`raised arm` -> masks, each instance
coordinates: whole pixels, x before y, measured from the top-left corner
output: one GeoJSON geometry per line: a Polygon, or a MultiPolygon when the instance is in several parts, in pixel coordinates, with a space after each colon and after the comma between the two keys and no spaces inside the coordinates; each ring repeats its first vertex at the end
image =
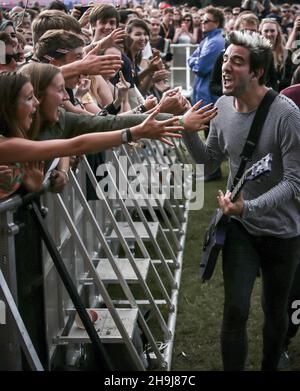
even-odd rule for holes
{"type": "MultiPolygon", "coordinates": [[[[18,161],[19,162],[49,160],[58,157],[91,153],[111,148],[122,144],[122,136],[123,130],[110,132],[87,134],[65,140],[57,140],[35,141],[19,138],[0,138],[0,164],[6,164],[18,161]]],[[[184,129],[182,126],[177,126],[178,118],[174,117],[163,121],[158,121],[154,118],[158,113],[158,109],[144,120],[141,124],[131,127],[130,131],[133,141],[143,138],[154,138],[169,143],[164,137],[181,137],[181,135],[173,133],[184,129]]]]}

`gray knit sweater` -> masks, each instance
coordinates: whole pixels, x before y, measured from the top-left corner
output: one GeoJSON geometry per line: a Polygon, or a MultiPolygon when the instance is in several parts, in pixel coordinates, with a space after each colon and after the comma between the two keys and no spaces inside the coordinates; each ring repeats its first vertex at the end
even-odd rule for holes
{"type": "MultiPolygon", "coordinates": [[[[249,232],[254,235],[268,235],[285,238],[300,235],[300,110],[291,100],[282,95],[278,95],[271,106],[258,143],[253,154],[252,161],[246,168],[269,153],[273,153],[272,170],[268,176],[263,176],[256,181],[248,182],[243,189],[243,195],[245,200],[243,218],[238,218],[249,232]]],[[[230,189],[232,180],[238,169],[240,162],[240,155],[244,145],[256,111],[245,113],[240,113],[235,110],[233,103],[233,97],[223,96],[217,101],[218,115],[211,121],[209,137],[205,145],[196,133],[188,132],[184,133],[184,139],[190,153],[196,162],[204,164],[206,174],[212,173],[220,164],[223,160],[229,158],[230,175],[228,181],[228,188],[230,189]]]]}

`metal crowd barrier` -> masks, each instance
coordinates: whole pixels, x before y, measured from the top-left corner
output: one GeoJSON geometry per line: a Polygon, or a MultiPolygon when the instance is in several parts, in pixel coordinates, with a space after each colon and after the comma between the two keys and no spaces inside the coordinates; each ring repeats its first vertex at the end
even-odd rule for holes
{"type": "MultiPolygon", "coordinates": [[[[23,368],[21,351],[23,351],[30,368],[36,370],[63,368],[86,368],[86,357],[91,354],[90,347],[94,348],[94,364],[98,370],[109,369],[113,370],[124,369],[144,370],[157,368],[170,370],[177,311],[177,303],[182,267],[182,261],[188,217],[189,200],[185,198],[178,200],[174,195],[177,184],[172,173],[167,175],[169,190],[160,185],[160,176],[152,169],[149,180],[159,186],[160,198],[152,199],[147,197],[147,188],[140,178],[137,167],[154,167],[167,170],[175,162],[181,167],[184,161],[184,150],[179,141],[175,140],[177,147],[173,150],[158,142],[146,142],[147,148],[142,150],[122,147],[111,151],[106,165],[107,173],[106,179],[116,194],[115,200],[105,198],[105,188],[100,186],[85,157],[76,172],[70,172],[70,182],[61,195],[45,192],[40,198],[40,205],[34,201],[35,195],[15,196],[0,203],[0,357],[0,369],[19,370],[23,368]],[[44,242],[42,259],[44,296],[45,336],[47,347],[47,358],[42,364],[18,311],[17,290],[22,281],[17,281],[14,245],[14,235],[21,229],[14,220],[14,210],[26,202],[44,242]],[[87,201],[85,192],[87,176],[102,199],[87,201]],[[94,326],[85,308],[93,308],[98,318],[94,326]],[[125,184],[132,199],[124,199],[121,193],[120,183],[125,184]],[[85,328],[79,328],[75,320],[77,311],[85,328]],[[134,199],[137,183],[142,197],[134,199]],[[117,176],[112,175],[115,168],[117,176]],[[149,313],[152,319],[148,323],[149,313]]],[[[181,185],[190,188],[191,176],[181,185]]]]}

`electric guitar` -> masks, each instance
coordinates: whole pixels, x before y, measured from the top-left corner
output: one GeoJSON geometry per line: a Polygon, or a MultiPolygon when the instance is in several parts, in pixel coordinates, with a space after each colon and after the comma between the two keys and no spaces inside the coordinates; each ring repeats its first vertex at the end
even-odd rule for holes
{"type": "MultiPolygon", "coordinates": [[[[224,214],[220,208],[217,208],[214,213],[208,229],[205,234],[202,252],[202,258],[200,264],[200,277],[203,283],[204,282],[210,279],[214,271],[219,253],[225,242],[227,228],[230,217],[224,214]]],[[[246,170],[237,184],[233,189],[231,193],[231,201],[234,202],[237,198],[244,185],[249,181],[252,181],[265,174],[271,171],[272,155],[270,153],[254,164],[248,169],[246,170]]]]}

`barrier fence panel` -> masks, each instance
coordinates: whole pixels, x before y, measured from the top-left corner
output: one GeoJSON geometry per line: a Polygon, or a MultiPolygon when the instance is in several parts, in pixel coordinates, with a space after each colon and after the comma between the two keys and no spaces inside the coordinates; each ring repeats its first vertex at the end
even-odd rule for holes
{"type": "MultiPolygon", "coordinates": [[[[137,276],[139,276],[139,268],[134,262],[132,270],[137,271],[136,276],[132,276],[132,271],[130,270],[128,276],[128,268],[127,270],[123,267],[124,261],[120,262],[113,254],[102,231],[99,226],[97,221],[84,197],[76,178],[72,172],[71,175],[71,181],[73,186],[76,187],[77,191],[82,203],[86,209],[92,223],[95,235],[96,235],[104,252],[108,259],[100,259],[98,265],[96,266],[97,274],[97,278],[101,278],[104,283],[112,282],[112,283],[117,281],[121,286],[128,300],[128,303],[131,304],[132,308],[137,308],[136,302],[128,285],[128,283],[137,276]]],[[[138,313],[139,319],[142,329],[151,343],[152,347],[156,350],[154,339],[140,312],[138,313]]],[[[162,358],[159,351],[157,351],[158,356],[162,364],[163,364],[162,358]]],[[[88,278],[84,280],[88,282],[88,278]]],[[[146,277],[143,275],[142,279],[146,277]]]]}
{"type": "MultiPolygon", "coordinates": [[[[176,188],[176,183],[174,188],[173,186],[173,196],[172,198],[170,193],[170,199],[166,198],[165,202],[167,205],[168,210],[172,217],[172,219],[175,223],[175,224],[178,229],[181,225],[180,219],[182,222],[184,218],[183,213],[180,206],[180,202],[174,194],[174,192],[176,188]],[[173,208],[171,204],[171,200],[175,205],[175,209],[173,208]],[[178,216],[176,215],[175,211],[177,212],[178,216]]],[[[150,167],[152,163],[157,164],[161,169],[163,164],[157,157],[155,149],[150,144],[147,140],[146,144],[152,152],[152,153],[149,157],[149,153],[145,151],[143,151],[142,156],[145,160],[150,167]]],[[[135,150],[135,157],[137,161],[141,162],[141,156],[138,155],[135,150]]],[[[178,161],[178,164],[181,165],[182,161],[178,161]]],[[[169,166],[167,164],[166,169],[169,170],[169,166]]],[[[175,263],[175,258],[173,255],[173,257],[175,263]]],[[[172,187],[170,187],[171,191],[172,187]]],[[[171,181],[171,176],[170,179],[171,181]]]]}
{"type": "MultiPolygon", "coordinates": [[[[146,234],[137,229],[137,224],[133,222],[131,216],[119,194],[118,195],[120,204],[122,207],[122,211],[125,215],[126,221],[121,223],[122,222],[117,221],[102,192],[103,203],[107,206],[107,212],[111,219],[112,229],[108,235],[106,235],[106,239],[110,241],[117,241],[122,247],[125,253],[125,255],[133,267],[135,272],[139,278],[139,280],[142,285],[147,298],[151,304],[155,314],[165,334],[168,335],[169,333],[166,323],[162,315],[155,302],[155,300],[148,286],[144,280],[138,268],[134,266],[135,262],[134,254],[128,244],[128,239],[135,240],[142,255],[142,259],[149,260],[151,266],[151,258],[146,248],[142,238],[146,234]]],[[[156,271],[155,267],[153,267],[153,271],[155,274],[158,283],[163,292],[166,301],[170,303],[169,297],[161,281],[160,277],[156,271]]],[[[84,160],[84,166],[92,182],[97,186],[97,182],[90,169],[86,160],[84,160]]],[[[113,178],[111,178],[111,183],[114,189],[118,191],[113,178]]],[[[101,193],[101,189],[97,190],[101,193]]]]}
{"type": "MultiPolygon", "coordinates": [[[[10,289],[15,302],[17,303],[17,288],[15,264],[14,238],[14,234],[18,229],[13,220],[13,210],[9,210],[4,212],[0,213],[0,267],[10,289]]],[[[0,351],[2,352],[0,355],[0,368],[5,370],[11,368],[15,370],[21,370],[21,350],[16,331],[13,327],[7,326],[13,323],[13,317],[7,310],[7,303],[2,292],[0,292],[0,299],[3,304],[2,314],[3,318],[3,323],[0,324],[0,351]]],[[[4,207],[4,201],[0,205],[0,206],[4,207]]]]}
{"type": "Polygon", "coordinates": [[[193,72],[190,69],[187,61],[198,45],[184,44],[171,44],[171,50],[173,54],[173,58],[170,69],[171,73],[171,87],[182,87],[182,94],[188,98],[192,98],[192,89],[195,76],[193,72]]]}
{"type": "MultiPolygon", "coordinates": [[[[143,198],[138,202],[140,208],[147,208],[149,212],[153,221],[158,221],[158,218],[155,212],[154,208],[159,210],[162,217],[163,221],[167,227],[167,230],[171,237],[175,245],[177,250],[180,250],[180,246],[176,234],[175,235],[176,228],[173,227],[169,217],[167,215],[165,209],[170,202],[167,192],[170,193],[168,190],[170,190],[170,175],[163,175],[163,171],[165,168],[169,170],[171,168],[167,165],[166,167],[162,164],[157,165],[153,164],[152,167],[155,174],[157,170],[159,175],[151,179],[151,183],[157,187],[157,193],[158,197],[152,197],[151,193],[149,194],[145,192],[142,194],[143,198]],[[156,180],[153,184],[152,179],[154,180],[158,177],[158,181],[156,180]]],[[[165,229],[163,229],[161,224],[159,223],[160,232],[165,243],[171,254],[173,253],[172,247],[165,234],[165,229]]],[[[135,165],[133,164],[129,154],[125,147],[123,147],[122,150],[124,154],[123,156],[127,158],[129,165],[133,168],[136,175],[135,165]]],[[[137,161],[142,165],[142,161],[139,155],[134,151],[135,156],[137,157],[137,161]]],[[[175,222],[178,229],[180,226],[180,222],[179,224],[176,214],[175,217],[175,222]]],[[[151,153],[155,153],[152,147],[151,153]]],[[[141,215],[141,211],[139,214],[141,215]]]]}
{"type": "Polygon", "coordinates": [[[31,340],[17,307],[17,285],[15,256],[14,235],[18,233],[19,229],[18,225],[14,223],[13,214],[16,204],[21,202],[20,197],[13,197],[12,199],[5,201],[0,204],[0,301],[1,307],[0,326],[0,370],[22,370],[22,361],[21,350],[22,350],[32,370],[42,371],[43,369],[31,340]]]}
{"type": "MultiPolygon", "coordinates": [[[[15,327],[14,331],[17,332],[19,338],[20,344],[28,362],[31,370],[43,371],[43,367],[38,357],[29,335],[22,319],[20,315],[15,302],[7,284],[1,269],[0,270],[0,288],[1,296],[5,299],[4,303],[8,306],[7,307],[8,312],[14,321],[7,321],[15,327]]],[[[3,362],[3,367],[1,363],[1,369],[5,369],[7,363],[5,363],[8,357],[8,352],[5,347],[1,349],[1,353],[3,362]]],[[[9,343],[7,339],[6,341],[6,348],[9,343]]],[[[11,370],[11,366],[8,366],[7,370],[11,370]]],[[[16,354],[16,351],[11,352],[16,354]]],[[[16,366],[16,363],[12,364],[16,366]]],[[[21,370],[21,367],[17,369],[21,370]]]]}
{"type": "MultiPolygon", "coordinates": [[[[95,325],[97,333],[116,369],[123,369],[118,356],[129,365],[130,369],[144,370],[153,368],[170,369],[177,310],[177,303],[182,267],[182,260],[188,216],[189,202],[187,197],[176,199],[175,194],[177,183],[174,173],[167,176],[166,188],[160,184],[160,176],[151,177],[154,168],[169,170],[174,163],[182,170],[185,157],[178,142],[174,151],[156,141],[147,141],[145,149],[139,150],[123,147],[109,151],[106,177],[116,194],[116,199],[107,199],[85,157],[75,172],[70,172],[70,182],[61,195],[46,193],[41,197],[41,210],[53,250],[49,250],[49,244],[43,248],[43,276],[45,299],[46,336],[48,348],[48,369],[65,368],[85,368],[90,342],[87,332],[77,327],[75,316],[74,299],[57,272],[57,265],[53,263],[53,252],[63,263],[67,274],[85,308],[91,308],[96,311],[98,319],[95,325]],[[137,169],[138,165],[145,167],[150,174],[150,181],[157,182],[161,198],[150,200],[137,169]],[[86,181],[88,177],[101,199],[86,201],[86,181]],[[119,188],[120,183],[125,183],[130,199],[124,199],[119,188]],[[135,185],[140,189],[142,200],[134,199],[135,185]],[[122,354],[116,354],[114,346],[122,347],[122,354]],[[112,175],[113,166],[118,176],[112,175]],[[147,317],[150,312],[151,318],[149,324],[147,317]],[[127,170],[132,170],[130,179],[127,170]]],[[[17,305],[16,295],[17,287],[14,266],[13,238],[14,226],[12,210],[1,212],[2,201],[0,207],[0,228],[7,230],[4,243],[2,234],[0,241],[0,268],[17,305]]],[[[0,317],[0,346],[6,346],[4,351],[7,365],[11,369],[22,369],[20,349],[25,344],[11,326],[14,319],[7,315],[8,327],[4,330],[0,317]],[[8,347],[4,339],[12,343],[8,347]],[[13,353],[9,351],[11,345],[13,353]]],[[[32,369],[42,370],[38,358],[31,350],[31,345],[27,348],[32,369]]],[[[190,178],[180,185],[188,187],[192,184],[190,178]]],[[[6,368],[0,358],[0,369],[6,368]]]]}

